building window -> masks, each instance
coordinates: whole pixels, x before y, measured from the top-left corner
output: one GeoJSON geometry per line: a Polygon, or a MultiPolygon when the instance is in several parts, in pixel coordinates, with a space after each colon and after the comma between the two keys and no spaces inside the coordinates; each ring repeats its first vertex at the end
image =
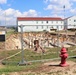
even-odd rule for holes
{"type": "Polygon", "coordinates": [[[47,28],[48,30],[48,25],[47,28]]]}
{"type": "Polygon", "coordinates": [[[58,23],[58,21],[55,22],[58,23]]]}
{"type": "Polygon", "coordinates": [[[74,23],[74,28],[76,26],[74,23]]]}
{"type": "Polygon", "coordinates": [[[63,28],[63,26],[60,27],[63,28]]]}
{"type": "Polygon", "coordinates": [[[42,23],[43,25],[43,20],[42,23]]]}
{"type": "Polygon", "coordinates": [[[48,23],[48,21],[45,22],[48,23]]]}
{"type": "Polygon", "coordinates": [[[50,22],[53,23],[53,21],[50,22]]]}
{"type": "Polygon", "coordinates": [[[35,22],[38,24],[38,21],[35,22]]]}
{"type": "Polygon", "coordinates": [[[76,20],[73,21],[76,22],[76,20]]]}
{"type": "Polygon", "coordinates": [[[50,28],[53,29],[53,26],[50,28]]]}
{"type": "Polygon", "coordinates": [[[61,22],[62,24],[62,21],[61,22]]]}
{"type": "Polygon", "coordinates": [[[42,28],[43,30],[43,25],[42,28]]]}
{"type": "Polygon", "coordinates": [[[36,29],[38,29],[38,26],[36,26],[36,29]]]}
{"type": "Polygon", "coordinates": [[[58,29],[58,25],[56,28],[58,29]]]}
{"type": "Polygon", "coordinates": [[[68,20],[71,21],[71,19],[68,20]]]}

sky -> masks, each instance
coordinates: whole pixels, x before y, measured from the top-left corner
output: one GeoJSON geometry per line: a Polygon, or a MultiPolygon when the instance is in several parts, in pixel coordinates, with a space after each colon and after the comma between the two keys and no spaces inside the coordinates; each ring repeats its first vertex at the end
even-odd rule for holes
{"type": "Polygon", "coordinates": [[[0,0],[0,25],[6,25],[4,26],[11,25],[16,25],[17,21],[17,17],[58,17],[65,18],[76,15],[76,0],[0,0]]]}

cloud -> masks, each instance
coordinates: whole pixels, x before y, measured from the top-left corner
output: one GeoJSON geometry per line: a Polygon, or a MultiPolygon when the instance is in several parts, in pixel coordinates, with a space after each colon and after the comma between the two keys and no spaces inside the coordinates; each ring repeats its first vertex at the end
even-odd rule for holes
{"type": "Polygon", "coordinates": [[[74,14],[76,14],[76,7],[75,9],[71,9],[70,12],[74,14]]]}
{"type": "Polygon", "coordinates": [[[64,10],[63,6],[65,5],[65,12],[67,15],[68,17],[68,13],[72,14],[71,13],[76,13],[75,10],[76,12],[76,9],[74,7],[73,9],[74,3],[76,0],[45,0],[43,1],[47,2],[46,7],[43,9],[47,10],[51,10],[50,11],[52,15],[57,13],[57,15],[62,15],[60,14],[64,15],[64,10]]]}
{"type": "Polygon", "coordinates": [[[0,0],[0,4],[4,4],[7,3],[7,0],[0,0]]]}
{"type": "Polygon", "coordinates": [[[65,4],[66,8],[66,9],[70,9],[72,5],[71,1],[69,0],[49,0],[49,2],[46,8],[47,10],[52,9],[56,10],[57,9],[61,9],[61,6],[62,8],[65,4]]]}
{"type": "Polygon", "coordinates": [[[38,16],[38,14],[36,10],[33,10],[31,9],[22,13],[18,10],[17,10],[10,8],[6,10],[5,9],[6,15],[7,17],[11,16],[15,17],[22,16],[38,16]]]}
{"type": "Polygon", "coordinates": [[[23,13],[23,16],[35,16],[33,17],[38,16],[38,12],[35,10],[30,9],[29,11],[23,13]]]}
{"type": "Polygon", "coordinates": [[[2,25],[5,24],[6,21],[6,25],[16,25],[16,21],[17,17],[23,17],[32,16],[33,17],[38,16],[39,13],[35,10],[31,9],[27,11],[23,12],[18,11],[20,10],[16,10],[14,9],[10,8],[5,10],[0,9],[0,20],[2,25]],[[4,21],[4,22],[3,23],[3,21],[4,21]]]}

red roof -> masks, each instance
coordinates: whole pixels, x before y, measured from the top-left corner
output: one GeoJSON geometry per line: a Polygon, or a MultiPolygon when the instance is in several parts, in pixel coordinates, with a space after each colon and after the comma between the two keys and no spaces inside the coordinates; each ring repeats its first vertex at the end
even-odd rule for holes
{"type": "Polygon", "coordinates": [[[45,21],[54,20],[52,21],[60,20],[64,20],[62,18],[56,17],[17,17],[17,20],[20,21],[32,21],[30,20],[34,21],[32,20],[41,21],[45,21]]]}

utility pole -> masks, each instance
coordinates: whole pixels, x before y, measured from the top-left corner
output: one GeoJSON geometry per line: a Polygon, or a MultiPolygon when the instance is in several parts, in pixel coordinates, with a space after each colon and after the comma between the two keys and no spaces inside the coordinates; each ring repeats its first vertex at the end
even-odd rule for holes
{"type": "Polygon", "coordinates": [[[66,32],[65,20],[65,6],[64,4],[63,9],[64,15],[63,13],[64,17],[64,29],[66,32]]]}
{"type": "Polygon", "coordinates": [[[75,38],[74,39],[76,44],[76,30],[75,32],[75,38]]]}
{"type": "Polygon", "coordinates": [[[59,26],[57,26],[57,45],[59,48],[59,26]]]}
{"type": "Polygon", "coordinates": [[[63,6],[64,14],[64,26],[66,38],[67,41],[67,26],[65,22],[66,18],[65,20],[65,5],[63,6]]]}

